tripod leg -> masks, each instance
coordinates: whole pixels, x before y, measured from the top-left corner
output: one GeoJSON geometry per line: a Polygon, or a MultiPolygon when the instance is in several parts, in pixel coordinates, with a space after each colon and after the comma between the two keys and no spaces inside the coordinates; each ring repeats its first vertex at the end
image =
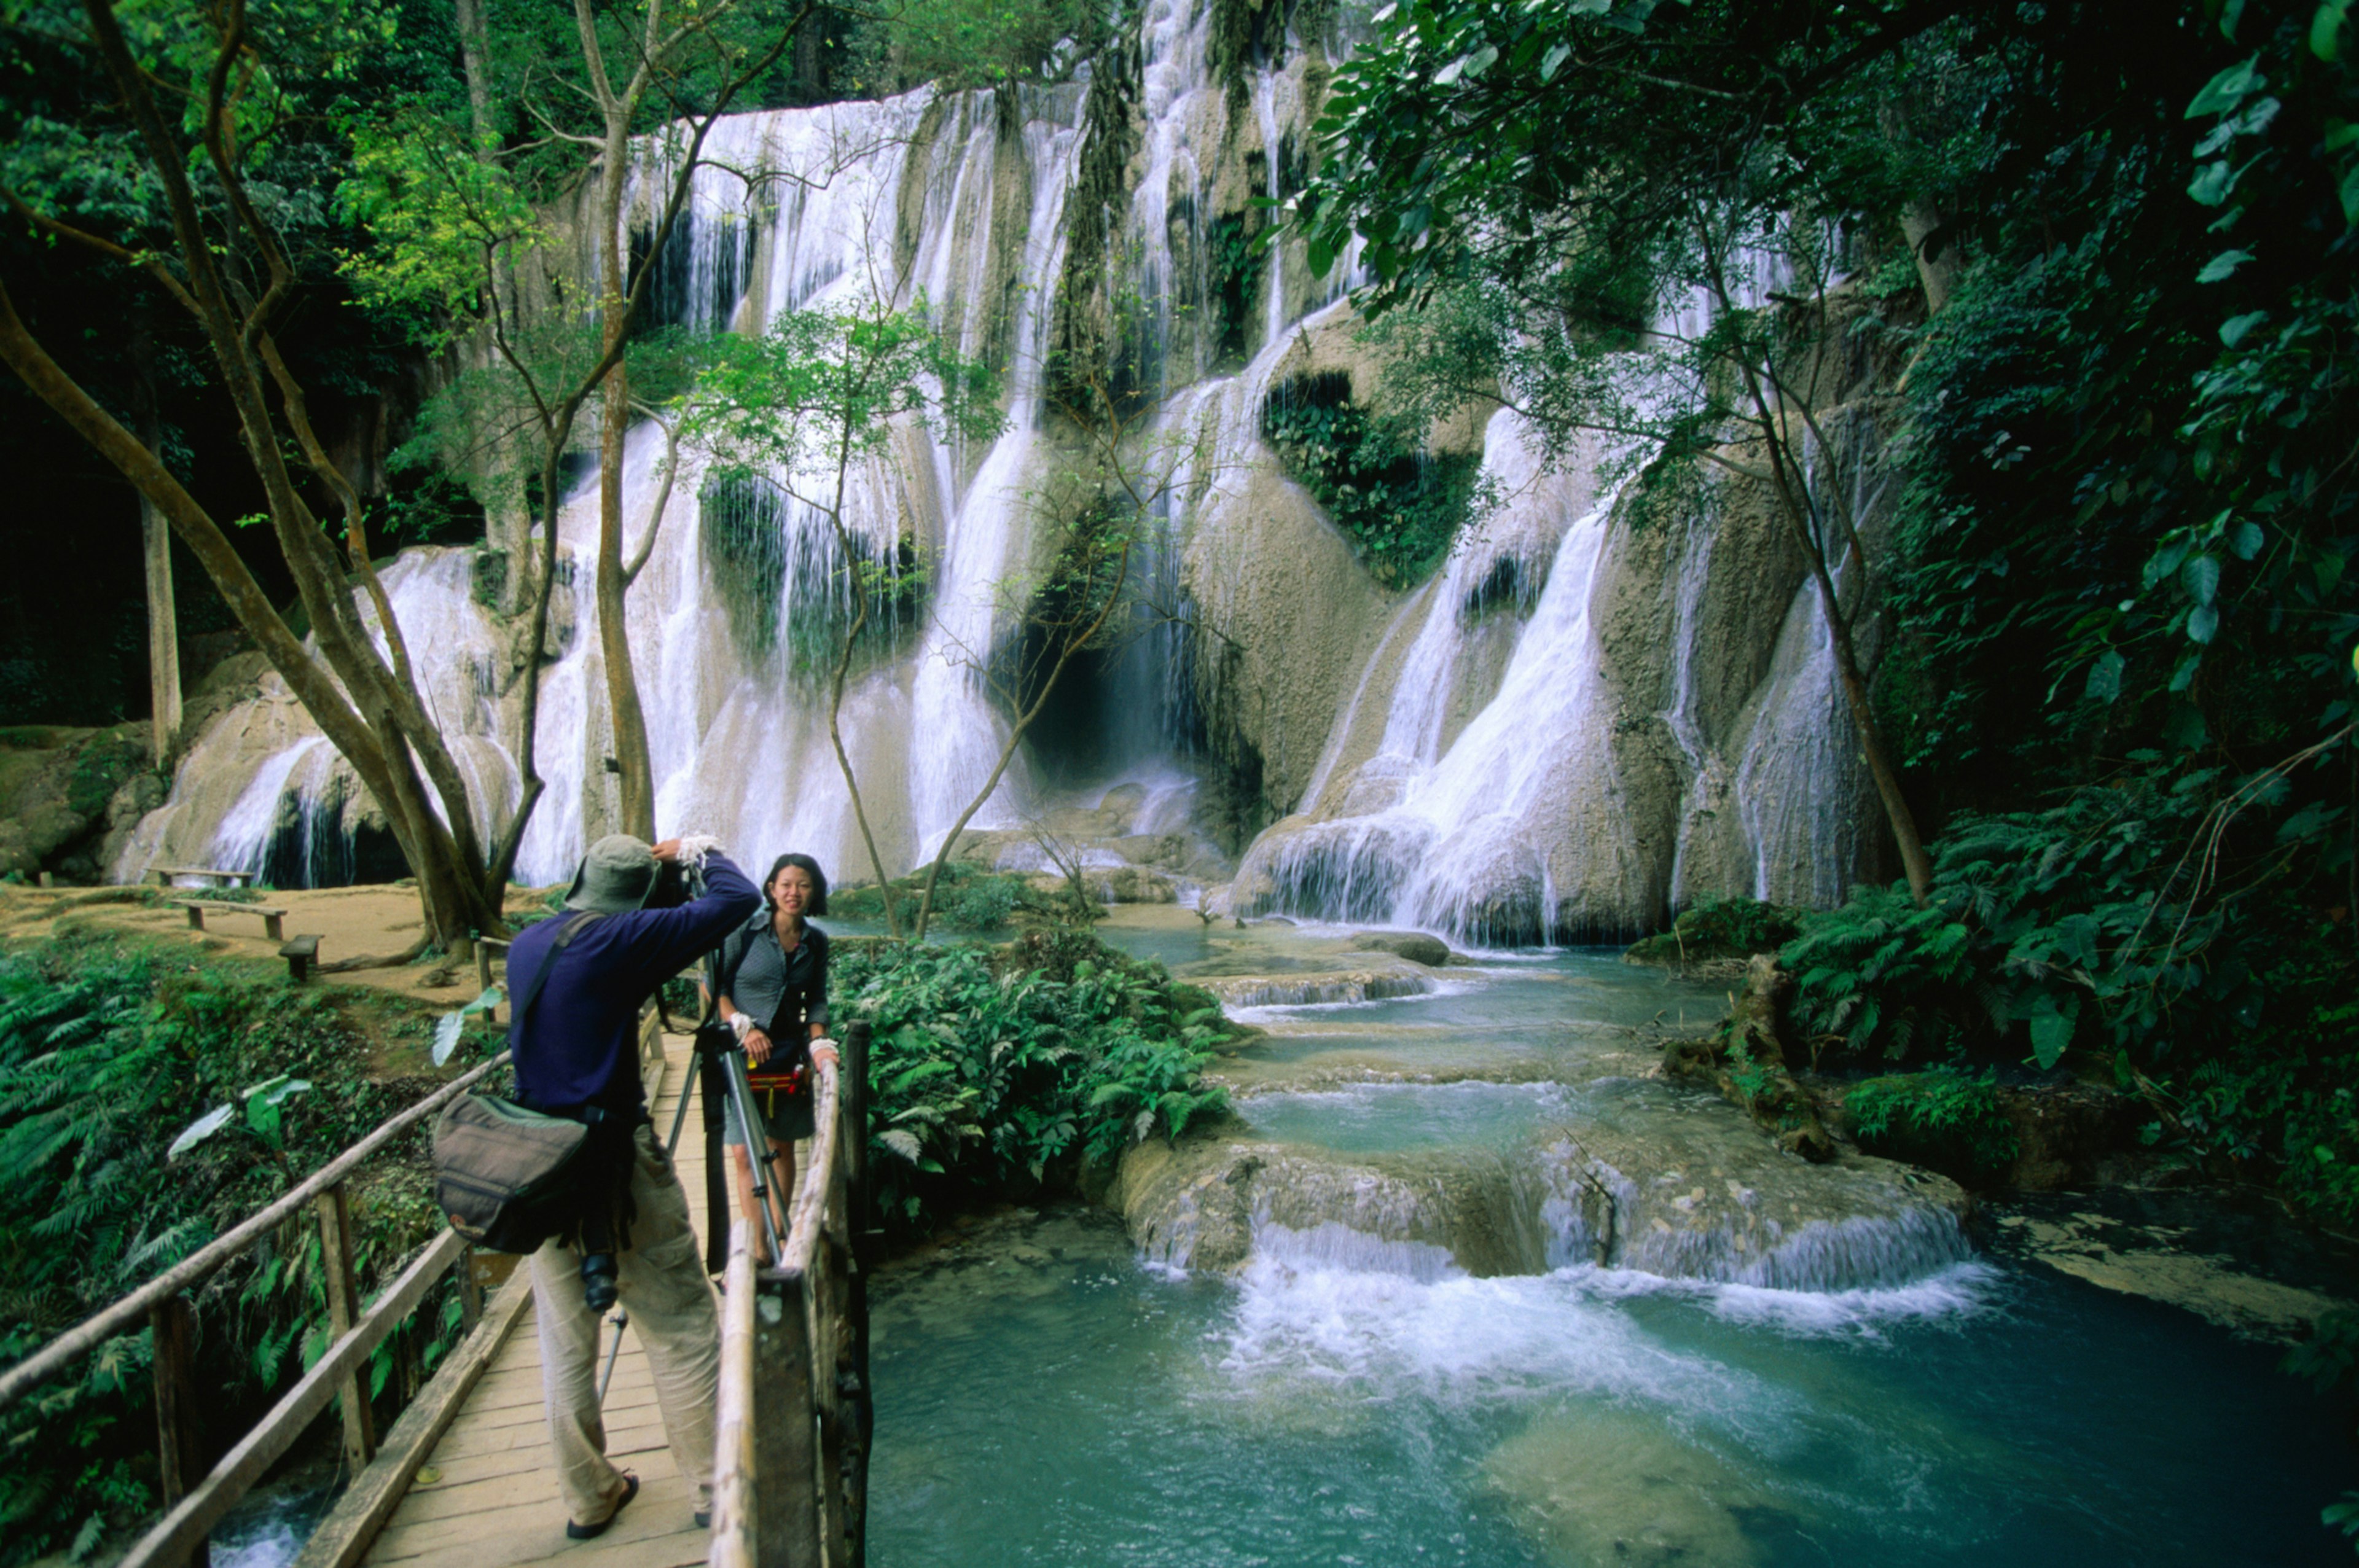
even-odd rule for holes
{"type": "Polygon", "coordinates": [[[628,1309],[618,1309],[611,1320],[614,1333],[598,1385],[598,1400],[602,1406],[611,1383],[619,1356],[623,1331],[629,1324],[628,1309]]]}
{"type": "Polygon", "coordinates": [[[731,1210],[724,1141],[726,1087],[718,1062],[708,1055],[700,1057],[698,1082],[703,1106],[707,1217],[705,1259],[707,1274],[717,1275],[725,1269],[731,1210]]]}
{"type": "Polygon", "coordinates": [[[770,1256],[775,1263],[783,1261],[785,1254],[784,1238],[767,1200],[766,1159],[756,1158],[754,1141],[766,1125],[758,1115],[745,1073],[743,1051],[725,1053],[723,1068],[727,1078],[731,1102],[736,1110],[740,1130],[746,1141],[747,1162],[752,1177],[755,1205],[770,1246],[770,1256]]]}
{"type": "Polygon", "coordinates": [[[665,1145],[668,1157],[675,1155],[686,1123],[690,1099],[690,1092],[693,1085],[692,1081],[683,1085],[669,1133],[665,1145]]]}

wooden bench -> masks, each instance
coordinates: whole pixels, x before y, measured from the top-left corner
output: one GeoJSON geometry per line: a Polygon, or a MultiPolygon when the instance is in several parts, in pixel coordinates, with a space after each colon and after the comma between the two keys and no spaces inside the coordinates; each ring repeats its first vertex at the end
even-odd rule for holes
{"type": "MultiPolygon", "coordinates": [[[[291,980],[298,984],[307,981],[310,966],[316,959],[321,937],[316,935],[303,935],[286,941],[279,950],[279,956],[288,961],[291,980]]],[[[275,928],[271,935],[277,935],[275,928]]]]}
{"type": "Polygon", "coordinates": [[[189,928],[204,931],[204,911],[210,911],[255,914],[263,917],[267,939],[284,940],[282,923],[287,911],[283,908],[209,899],[186,901],[183,905],[187,912],[189,928]]]}
{"type": "Polygon", "coordinates": [[[255,872],[201,867],[151,866],[147,874],[158,885],[169,885],[172,879],[182,876],[209,878],[234,887],[250,884],[255,881],[255,872]]]}

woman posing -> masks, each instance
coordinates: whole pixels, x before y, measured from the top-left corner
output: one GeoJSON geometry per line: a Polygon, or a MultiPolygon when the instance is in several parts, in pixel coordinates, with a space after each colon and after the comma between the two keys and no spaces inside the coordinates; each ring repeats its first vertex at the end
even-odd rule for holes
{"type": "MultiPolygon", "coordinates": [[[[789,853],[778,856],[764,882],[765,907],[724,942],[716,975],[718,1013],[734,1030],[746,1049],[756,1111],[762,1117],[776,1178],[772,1189],[780,1235],[786,1232],[794,1179],[793,1142],[810,1136],[815,1126],[810,1067],[836,1062],[835,1047],[827,1037],[828,936],[806,919],[827,911],[827,880],[818,863],[807,855],[789,853]]],[[[754,1223],[751,1170],[745,1134],[732,1108],[726,1135],[739,1210],[753,1226],[756,1255],[767,1256],[762,1226],[754,1223]]]]}

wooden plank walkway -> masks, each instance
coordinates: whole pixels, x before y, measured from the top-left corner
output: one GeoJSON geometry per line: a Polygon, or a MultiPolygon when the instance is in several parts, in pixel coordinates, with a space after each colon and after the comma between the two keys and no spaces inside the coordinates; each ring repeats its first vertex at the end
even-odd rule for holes
{"type": "MultiPolygon", "coordinates": [[[[562,1557],[566,1568],[681,1568],[705,1563],[710,1536],[693,1523],[690,1492],[668,1450],[647,1360],[635,1335],[627,1332],[604,1406],[609,1457],[641,1478],[641,1492],[605,1535],[586,1543],[568,1540],[547,1428],[536,1317],[527,1305],[503,1347],[439,1443],[364,1559],[374,1568],[516,1568],[562,1557]]],[[[666,1066],[653,1108],[658,1137],[667,1134],[681,1088],[690,1081],[688,1036],[664,1038],[666,1066]]],[[[701,1238],[704,1216],[704,1157],[700,1119],[691,1111],[678,1164],[701,1238]]]]}

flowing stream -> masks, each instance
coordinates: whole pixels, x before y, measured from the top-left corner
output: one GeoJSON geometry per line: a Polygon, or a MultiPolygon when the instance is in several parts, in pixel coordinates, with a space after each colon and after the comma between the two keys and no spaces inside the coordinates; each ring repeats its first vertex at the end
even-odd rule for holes
{"type": "MultiPolygon", "coordinates": [[[[1261,1217],[1243,1264],[1224,1271],[1162,1264],[1100,1208],[1003,1216],[886,1273],[874,1298],[879,1433],[871,1487],[871,1558],[883,1568],[962,1563],[1312,1564],[2331,1563],[2347,1550],[2315,1520],[2343,1486],[2346,1444],[2329,1407],[2276,1371],[2277,1349],[2242,1342],[2185,1313],[1974,1251],[1957,1235],[1832,1256],[1807,1289],[1582,1260],[1506,1271],[1458,1267],[1449,1249],[1335,1225],[1302,1229],[1261,1217]]],[[[1721,1102],[1690,1102],[1620,1074],[1634,1031],[1716,999],[1603,955],[1573,951],[1449,969],[1446,989],[1370,1003],[1255,1010],[1272,1037],[1225,1064],[1248,1141],[1273,1159],[1357,1168],[1370,1161],[1492,1160],[1619,1114],[1688,1119],[1687,1154],[1734,1159],[1763,1140],[1721,1102]]],[[[1170,926],[1111,935],[1209,981],[1243,944],[1170,926]]]]}

